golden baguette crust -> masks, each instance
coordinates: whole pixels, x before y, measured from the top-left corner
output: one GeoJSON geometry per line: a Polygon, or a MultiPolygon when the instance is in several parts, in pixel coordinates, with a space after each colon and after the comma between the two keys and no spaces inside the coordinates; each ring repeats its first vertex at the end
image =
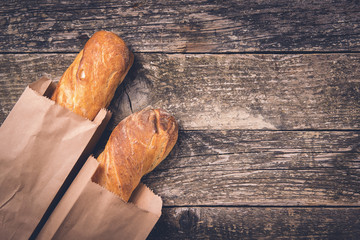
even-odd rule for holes
{"type": "Polygon", "coordinates": [[[126,118],[118,124],[111,134],[104,150],[97,159],[100,164],[92,179],[95,182],[101,185],[116,194],[126,202],[128,201],[133,191],[137,186],[143,176],[153,170],[170,152],[177,140],[178,134],[178,126],[174,117],[162,110],[147,108],[139,112],[133,114],[126,118]]]}
{"type": "Polygon", "coordinates": [[[76,57],[74,61],[65,72],[61,78],[51,99],[57,103],[86,118],[93,120],[101,108],[107,108],[113,97],[118,86],[123,80],[133,63],[134,57],[122,39],[112,32],[100,31],[94,34],[87,42],[84,47],[76,57]]]}

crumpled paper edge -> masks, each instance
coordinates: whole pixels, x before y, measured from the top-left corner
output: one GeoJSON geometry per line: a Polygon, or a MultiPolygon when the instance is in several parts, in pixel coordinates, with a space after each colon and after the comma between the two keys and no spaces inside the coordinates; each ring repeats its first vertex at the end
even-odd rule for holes
{"type": "MultiPolygon", "coordinates": [[[[134,209],[151,214],[159,219],[161,215],[162,201],[161,197],[157,195],[149,188],[145,185],[141,183],[139,184],[140,188],[145,190],[153,196],[152,200],[157,200],[159,207],[159,212],[155,212],[139,207],[131,202],[124,202],[119,196],[100,185],[92,181],[91,179],[96,170],[99,165],[98,161],[92,156],[89,156],[85,164],[76,177],[73,182],[73,188],[70,186],[59,203],[56,207],[52,214],[37,237],[38,240],[45,239],[50,239],[54,236],[65,220],[70,211],[77,200],[81,195],[87,184],[91,184],[97,187],[99,187],[104,191],[112,195],[112,197],[120,202],[130,209],[134,209]]],[[[154,203],[150,201],[148,202],[154,203]]]]}
{"type": "Polygon", "coordinates": [[[120,201],[122,201],[122,202],[130,207],[139,209],[140,210],[150,213],[151,213],[159,217],[161,216],[162,212],[161,213],[162,208],[162,204],[163,202],[160,196],[154,193],[153,190],[152,190],[144,184],[140,182],[133,192],[128,202],[126,202],[122,199],[115,193],[107,189],[103,186],[95,182],[90,179],[91,183],[95,184],[111,194],[120,201]],[[148,191],[151,192],[154,197],[158,198],[161,205],[159,211],[151,211],[145,208],[140,207],[133,202],[134,200],[134,194],[136,194],[139,189],[140,188],[144,188],[148,191]]]}

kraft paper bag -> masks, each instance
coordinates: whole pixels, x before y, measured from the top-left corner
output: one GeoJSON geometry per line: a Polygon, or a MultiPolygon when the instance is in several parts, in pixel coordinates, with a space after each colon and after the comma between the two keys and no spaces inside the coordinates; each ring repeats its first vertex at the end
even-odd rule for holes
{"type": "Polygon", "coordinates": [[[52,81],[45,77],[27,87],[0,128],[0,233],[1,239],[28,239],[32,234],[47,210],[50,204],[56,204],[55,196],[59,196],[67,181],[76,175],[76,171],[80,168],[95,145],[110,118],[111,114],[105,110],[101,110],[94,121],[87,120],[60,106],[48,98],[56,86],[52,81]]]}
{"type": "Polygon", "coordinates": [[[99,185],[90,180],[99,163],[92,157],[89,158],[61,200],[44,226],[37,239],[41,240],[50,239],[100,239],[104,240],[109,239],[145,239],[151,231],[161,214],[162,200],[144,185],[140,184],[133,193],[129,203],[125,203],[118,197],[99,185]]]}

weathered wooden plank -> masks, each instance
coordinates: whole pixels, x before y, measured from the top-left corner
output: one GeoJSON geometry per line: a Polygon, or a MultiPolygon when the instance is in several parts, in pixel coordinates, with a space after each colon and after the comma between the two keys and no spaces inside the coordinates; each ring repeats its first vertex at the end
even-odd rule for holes
{"type": "Polygon", "coordinates": [[[113,31],[123,37],[135,52],[235,52],[258,51],[360,51],[360,5],[355,1],[317,1],[305,2],[300,0],[294,1],[279,0],[275,1],[264,0],[250,1],[210,1],[206,0],[196,1],[189,0],[183,1],[117,1],[113,0],[91,1],[66,1],[56,2],[44,0],[35,3],[31,1],[3,1],[0,6],[0,52],[78,52],[90,36],[96,31],[102,29],[113,31]]]}
{"type": "MultiPolygon", "coordinates": [[[[110,107],[114,114],[109,126],[111,130],[122,119],[133,111],[139,110],[148,105],[164,108],[174,114],[179,121],[181,129],[360,129],[360,54],[311,54],[307,55],[255,54],[220,54],[216,55],[190,54],[136,54],[135,63],[126,79],[117,92],[110,107]]],[[[1,110],[1,123],[27,84],[33,81],[46,72],[57,81],[74,58],[76,54],[4,54],[0,58],[1,110]]]]}
{"type": "Polygon", "coordinates": [[[141,108],[144,104],[135,100],[149,98],[147,103],[167,109],[176,115],[184,128],[189,129],[207,128],[212,129],[302,129],[306,128],[317,129],[358,129],[360,125],[360,73],[359,69],[360,59],[360,54],[281,55],[154,55],[144,54],[138,56],[138,62],[133,73],[135,77],[127,89],[134,110],[141,108]]]}
{"type": "MultiPolygon", "coordinates": [[[[359,157],[360,153],[360,133],[357,131],[334,131],[330,132],[326,131],[254,131],[229,130],[225,131],[180,131],[178,140],[174,148],[167,159],[160,164],[155,171],[162,171],[173,168],[186,168],[206,166],[213,170],[263,170],[271,170],[275,169],[282,170],[300,170],[316,168],[360,168],[360,161],[359,157]]],[[[102,151],[103,146],[99,146],[99,151],[102,151]]],[[[102,143],[104,145],[106,141],[104,139],[102,143]]]]}
{"type": "MultiPolygon", "coordinates": [[[[244,205],[257,206],[262,205],[271,206],[308,205],[306,206],[331,205],[354,206],[360,205],[360,168],[349,168],[337,161],[337,155],[326,161],[334,161],[334,165],[340,165],[326,168],[270,169],[253,168],[255,169],[241,168],[241,159],[247,157],[247,162],[254,161],[263,156],[256,154],[246,154],[248,155],[223,156],[219,158],[215,157],[217,161],[222,160],[223,164],[206,165],[193,167],[171,168],[153,172],[144,178],[143,182],[163,198],[164,206],[180,205],[244,205]]],[[[338,155],[340,159],[347,155],[338,155]]],[[[359,152],[355,156],[359,160],[359,152]]],[[[359,166],[359,162],[355,165],[359,166]]]]}
{"type": "Polygon", "coordinates": [[[229,208],[221,207],[177,207],[173,208],[164,208],[161,218],[151,233],[148,239],[354,239],[358,239],[360,232],[360,208],[273,208],[263,208],[233,207],[229,208]]]}
{"type": "Polygon", "coordinates": [[[3,122],[28,84],[38,79],[42,76],[46,75],[51,78],[58,81],[63,73],[71,63],[74,56],[60,55],[53,54],[51,55],[1,55],[0,58],[0,121],[3,122]]]}
{"type": "Polygon", "coordinates": [[[281,206],[288,205],[353,205],[358,206],[360,202],[360,157],[359,132],[333,131],[247,131],[230,130],[226,131],[181,131],[178,141],[170,155],[151,173],[142,180],[158,194],[162,197],[166,206],[181,205],[275,205],[281,206]]]}
{"type": "Polygon", "coordinates": [[[284,131],[230,130],[204,130],[200,131],[194,130],[180,131],[179,137],[176,145],[173,151],[173,156],[177,158],[192,157],[196,157],[206,155],[219,155],[239,153],[281,153],[285,154],[319,153],[343,153],[360,152],[360,131],[284,131]]]}

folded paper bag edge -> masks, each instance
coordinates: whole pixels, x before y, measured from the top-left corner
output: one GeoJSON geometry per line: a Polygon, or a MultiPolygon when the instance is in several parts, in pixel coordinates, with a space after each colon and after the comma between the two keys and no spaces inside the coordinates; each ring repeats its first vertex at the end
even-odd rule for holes
{"type": "Polygon", "coordinates": [[[90,156],[70,187],[69,188],[44,226],[37,238],[41,240],[50,239],[57,235],[58,230],[63,231],[61,229],[67,216],[73,207],[87,185],[89,184],[97,189],[96,191],[102,192],[102,194],[106,194],[123,203],[125,207],[130,209],[134,208],[137,211],[147,212],[152,215],[155,220],[150,226],[153,226],[148,229],[141,230],[149,234],[152,228],[160,217],[161,216],[162,202],[161,197],[157,195],[144,184],[140,183],[134,192],[129,202],[126,203],[116,195],[106,189],[98,184],[91,181],[91,177],[94,173],[98,165],[98,161],[94,157],[90,156]]]}
{"type": "Polygon", "coordinates": [[[55,234],[52,239],[107,239],[111,240],[116,238],[116,235],[122,239],[135,239],[142,240],[146,239],[160,217],[153,213],[138,207],[134,204],[125,202],[116,195],[106,189],[98,184],[89,180],[68,214],[55,234]]]}
{"type": "Polygon", "coordinates": [[[55,87],[55,83],[50,79],[44,76],[34,82],[31,83],[27,86],[31,89],[35,91],[41,95],[45,95],[46,92],[54,88],[55,87]]]}
{"type": "MultiPolygon", "coordinates": [[[[45,76],[44,76],[34,82],[30,83],[28,86],[30,89],[45,97],[46,97],[50,98],[52,94],[56,87],[56,83],[52,81],[52,80],[45,76]]],[[[102,125],[100,124],[105,120],[103,119],[107,119],[107,121],[111,118],[112,114],[110,110],[103,108],[101,108],[98,113],[92,121],[93,122],[98,125],[102,125]]],[[[52,101],[54,100],[48,99],[52,101]]],[[[92,120],[86,119],[90,121],[92,120]]]]}
{"type": "Polygon", "coordinates": [[[89,179],[85,187],[61,225],[53,237],[52,240],[73,239],[106,239],[110,240],[115,239],[135,239],[142,240],[146,239],[157,222],[159,217],[152,213],[139,208],[133,204],[126,203],[118,197],[101,186],[93,182],[89,179]]]}
{"type": "Polygon", "coordinates": [[[140,183],[136,188],[132,194],[129,200],[129,203],[133,204],[139,208],[150,212],[154,214],[160,218],[161,214],[162,206],[162,202],[163,204],[161,197],[157,195],[143,183],[140,183]]]}

